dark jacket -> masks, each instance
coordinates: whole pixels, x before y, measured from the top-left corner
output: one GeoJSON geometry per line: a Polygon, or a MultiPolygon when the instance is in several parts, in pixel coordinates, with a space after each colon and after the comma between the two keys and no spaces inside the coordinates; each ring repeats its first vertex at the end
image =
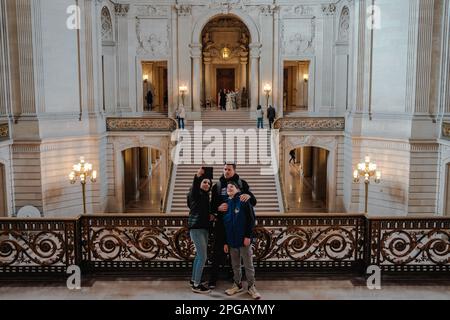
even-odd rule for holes
{"type": "Polygon", "coordinates": [[[253,231],[255,224],[255,217],[253,207],[248,203],[241,202],[239,198],[242,193],[237,193],[234,198],[228,200],[228,210],[223,218],[226,234],[226,239],[225,243],[234,248],[239,248],[244,246],[244,238],[248,238],[252,239],[253,235],[253,231]]]}
{"type": "Polygon", "coordinates": [[[240,179],[239,175],[235,174],[232,178],[228,179],[228,180],[222,175],[218,183],[214,184],[212,191],[211,209],[211,213],[215,215],[217,219],[215,225],[214,229],[214,233],[215,241],[220,244],[225,243],[225,231],[222,218],[225,213],[218,211],[218,207],[229,200],[226,191],[228,181],[236,181],[239,185],[239,180],[242,185],[241,190],[241,194],[247,194],[251,196],[249,202],[253,207],[256,206],[257,202],[256,198],[250,190],[248,183],[244,180],[240,179]],[[221,196],[218,196],[220,192],[221,196]],[[219,187],[219,191],[217,190],[219,187]]]}
{"type": "Polygon", "coordinates": [[[210,225],[209,215],[210,211],[210,203],[209,192],[206,192],[200,188],[201,181],[205,178],[201,177],[194,176],[193,184],[188,194],[187,200],[190,211],[188,221],[188,225],[189,229],[209,229],[210,225]]]}
{"type": "Polygon", "coordinates": [[[275,109],[273,107],[269,107],[267,111],[267,118],[270,119],[275,119],[276,115],[275,109]]]}

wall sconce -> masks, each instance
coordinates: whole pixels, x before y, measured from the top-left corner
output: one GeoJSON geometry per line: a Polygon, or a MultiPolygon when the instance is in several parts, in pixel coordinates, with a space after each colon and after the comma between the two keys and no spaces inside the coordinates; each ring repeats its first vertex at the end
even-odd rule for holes
{"type": "Polygon", "coordinates": [[[269,104],[269,100],[270,94],[272,89],[270,84],[265,84],[263,88],[263,89],[266,94],[267,108],[269,104]]]}
{"type": "Polygon", "coordinates": [[[147,74],[144,74],[143,77],[143,81],[146,82],[148,81],[149,77],[147,74]]]}
{"type": "Polygon", "coordinates": [[[179,87],[179,91],[181,95],[183,107],[185,104],[185,94],[187,93],[188,89],[186,85],[183,85],[179,87]]]}
{"type": "Polygon", "coordinates": [[[88,179],[90,178],[91,182],[95,183],[97,179],[97,171],[93,169],[92,164],[85,162],[84,157],[80,157],[80,163],[73,165],[73,169],[69,175],[69,179],[71,184],[75,184],[79,177],[82,187],[83,205],[83,213],[86,214],[86,202],[85,187],[88,179]]]}
{"type": "Polygon", "coordinates": [[[304,82],[307,83],[309,80],[309,74],[304,74],[303,77],[304,82]]]}
{"type": "Polygon", "coordinates": [[[371,178],[375,177],[374,182],[378,185],[381,181],[381,171],[377,170],[377,166],[375,163],[371,163],[371,160],[369,156],[365,156],[365,163],[359,163],[353,173],[353,183],[360,183],[360,178],[364,177],[365,189],[365,213],[368,214],[368,189],[370,182],[371,178]]]}

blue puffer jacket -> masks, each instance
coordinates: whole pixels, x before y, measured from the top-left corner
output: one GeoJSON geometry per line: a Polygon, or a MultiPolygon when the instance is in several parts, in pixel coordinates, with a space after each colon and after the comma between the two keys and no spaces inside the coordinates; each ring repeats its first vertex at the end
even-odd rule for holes
{"type": "Polygon", "coordinates": [[[223,219],[224,224],[226,233],[226,244],[233,248],[238,248],[243,247],[244,238],[248,238],[252,239],[253,235],[253,229],[255,225],[255,216],[253,208],[249,202],[241,202],[240,197],[241,193],[237,193],[234,198],[228,200],[228,210],[223,219]]]}

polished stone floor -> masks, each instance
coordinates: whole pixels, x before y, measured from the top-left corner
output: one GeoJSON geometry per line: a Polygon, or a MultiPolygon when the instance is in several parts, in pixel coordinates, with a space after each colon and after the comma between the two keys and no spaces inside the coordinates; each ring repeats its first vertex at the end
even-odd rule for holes
{"type": "Polygon", "coordinates": [[[295,212],[307,212],[309,213],[318,212],[322,213],[327,212],[326,204],[322,201],[313,200],[311,185],[301,174],[301,169],[300,164],[290,164],[288,169],[289,171],[288,177],[286,185],[286,197],[288,202],[289,210],[295,212]]]}
{"type": "MultiPolygon", "coordinates": [[[[107,299],[133,299],[140,300],[144,299],[183,300],[251,300],[246,291],[232,297],[225,296],[224,290],[231,284],[227,282],[218,283],[218,287],[209,294],[198,294],[192,293],[186,280],[144,279],[119,278],[119,279],[97,280],[82,286],[80,291],[71,291],[62,284],[10,284],[0,282],[0,300],[17,299],[61,300],[66,299],[88,300],[107,299]]],[[[392,283],[382,284],[382,290],[369,290],[362,279],[358,281],[347,279],[319,279],[264,280],[256,281],[263,300],[375,300],[390,300],[394,299],[405,300],[415,299],[426,300],[450,300],[450,281],[445,282],[413,283],[392,283]]]]}
{"type": "Polygon", "coordinates": [[[126,205],[125,213],[159,213],[160,211],[162,195],[161,188],[160,169],[159,165],[153,169],[151,176],[145,179],[141,179],[139,188],[140,194],[139,199],[130,201],[126,205]]]}

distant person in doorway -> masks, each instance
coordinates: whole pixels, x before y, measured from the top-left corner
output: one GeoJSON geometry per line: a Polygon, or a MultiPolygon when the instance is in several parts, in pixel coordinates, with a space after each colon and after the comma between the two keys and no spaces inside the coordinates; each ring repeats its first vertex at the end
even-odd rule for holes
{"type": "Polygon", "coordinates": [[[150,111],[151,111],[153,103],[153,93],[149,90],[146,97],[147,103],[147,110],[150,111]]]}
{"type": "Polygon", "coordinates": [[[264,112],[263,111],[261,105],[258,105],[256,112],[257,118],[257,127],[258,129],[262,129],[264,128],[263,125],[264,112]]]}
{"type": "Polygon", "coordinates": [[[292,161],[295,165],[296,161],[296,156],[294,148],[293,150],[291,150],[289,154],[291,158],[290,158],[289,163],[290,165],[292,161]]]}
{"type": "Polygon", "coordinates": [[[272,129],[273,125],[274,122],[276,117],[276,113],[275,109],[271,106],[270,105],[267,111],[267,117],[269,121],[269,122],[270,129],[272,129]]]}

